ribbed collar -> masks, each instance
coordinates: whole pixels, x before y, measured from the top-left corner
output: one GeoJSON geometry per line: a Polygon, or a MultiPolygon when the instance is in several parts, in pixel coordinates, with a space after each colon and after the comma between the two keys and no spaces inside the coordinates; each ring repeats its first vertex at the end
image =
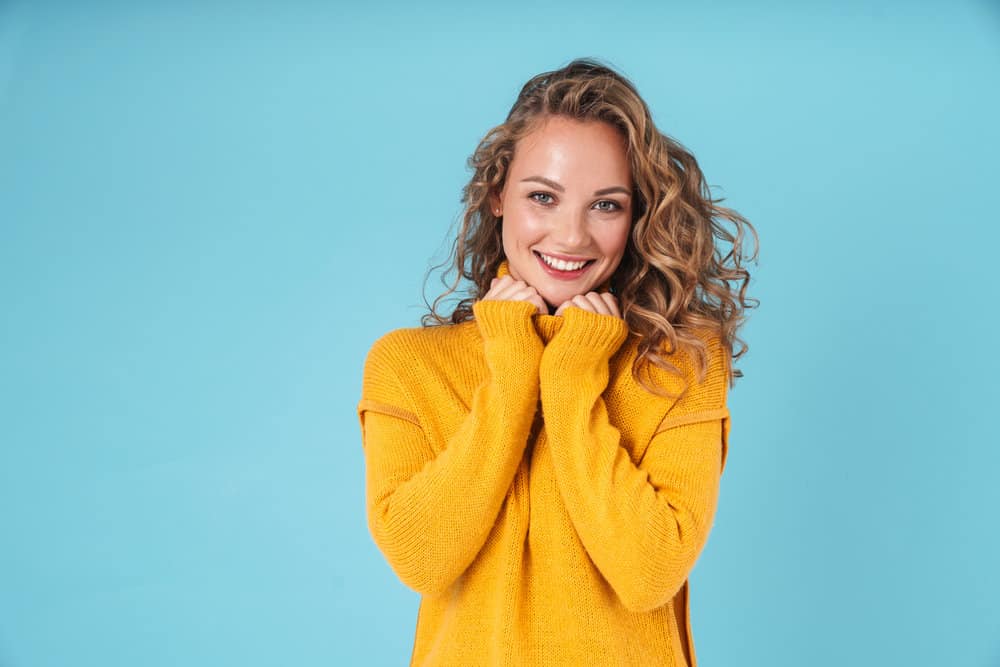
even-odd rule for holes
{"type": "MultiPolygon", "coordinates": [[[[560,329],[564,321],[564,317],[547,314],[537,313],[531,316],[540,338],[547,344],[556,334],[560,329]]],[[[504,258],[498,267],[495,276],[497,278],[510,274],[509,269],[509,263],[508,259],[504,258]]],[[[599,291],[610,291],[610,280],[607,280],[594,290],[599,291]]]]}

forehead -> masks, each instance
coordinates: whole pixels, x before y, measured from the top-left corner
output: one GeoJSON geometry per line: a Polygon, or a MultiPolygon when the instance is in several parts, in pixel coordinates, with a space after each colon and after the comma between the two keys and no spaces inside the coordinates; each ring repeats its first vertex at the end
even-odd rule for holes
{"type": "Polygon", "coordinates": [[[561,181],[560,176],[576,180],[599,181],[606,186],[605,180],[628,182],[630,175],[625,139],[615,127],[605,122],[588,120],[584,121],[554,115],[541,121],[525,136],[517,142],[511,167],[512,176],[541,175],[561,181]]]}

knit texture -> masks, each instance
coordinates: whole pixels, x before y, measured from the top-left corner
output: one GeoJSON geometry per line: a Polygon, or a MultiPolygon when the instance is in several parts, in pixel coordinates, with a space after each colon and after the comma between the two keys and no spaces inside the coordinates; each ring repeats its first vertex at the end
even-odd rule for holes
{"type": "MultiPolygon", "coordinates": [[[[691,386],[678,400],[649,394],[630,374],[638,343],[622,319],[569,306],[560,316],[539,314],[530,302],[486,300],[473,304],[474,320],[456,325],[397,329],[378,338],[367,355],[358,412],[365,457],[367,522],[373,539],[400,581],[421,595],[411,666],[637,665],[697,666],[691,631],[688,577],[706,543],[714,519],[728,442],[727,378],[720,340],[706,336],[710,357],[709,374],[698,384],[695,360],[678,351],[670,359],[683,371],[684,379],[651,367],[652,378],[676,395],[687,381],[691,386]]],[[[496,276],[510,271],[505,260],[496,276]]]]}

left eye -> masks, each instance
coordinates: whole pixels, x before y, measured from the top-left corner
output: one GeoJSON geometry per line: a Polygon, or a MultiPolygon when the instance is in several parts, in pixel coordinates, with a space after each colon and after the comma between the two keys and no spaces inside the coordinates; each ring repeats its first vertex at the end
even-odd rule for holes
{"type": "Polygon", "coordinates": [[[609,204],[611,208],[605,208],[599,209],[605,211],[614,211],[620,209],[620,205],[616,202],[609,200],[603,200],[600,202],[598,202],[598,205],[605,204],[609,204]]]}

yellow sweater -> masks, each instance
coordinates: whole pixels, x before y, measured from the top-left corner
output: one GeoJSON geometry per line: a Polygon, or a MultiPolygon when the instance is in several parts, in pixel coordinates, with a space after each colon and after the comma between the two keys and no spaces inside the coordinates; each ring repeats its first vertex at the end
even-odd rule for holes
{"type": "MultiPolygon", "coordinates": [[[[715,514],[728,437],[727,382],[720,341],[708,337],[711,364],[707,377],[676,401],[652,395],[630,376],[637,341],[622,319],[570,307],[560,316],[537,314],[529,302],[486,300],[473,304],[474,320],[456,325],[396,329],[377,339],[367,356],[358,413],[365,456],[367,521],[374,541],[402,582],[421,595],[411,665],[469,667],[477,665],[696,666],[691,630],[688,577],[708,538],[715,514]]],[[[672,358],[692,384],[697,380],[694,361],[678,353],[672,358]]],[[[653,369],[654,377],[676,394],[683,384],[677,376],[653,369]]],[[[505,260],[496,275],[509,273],[505,260]]]]}

